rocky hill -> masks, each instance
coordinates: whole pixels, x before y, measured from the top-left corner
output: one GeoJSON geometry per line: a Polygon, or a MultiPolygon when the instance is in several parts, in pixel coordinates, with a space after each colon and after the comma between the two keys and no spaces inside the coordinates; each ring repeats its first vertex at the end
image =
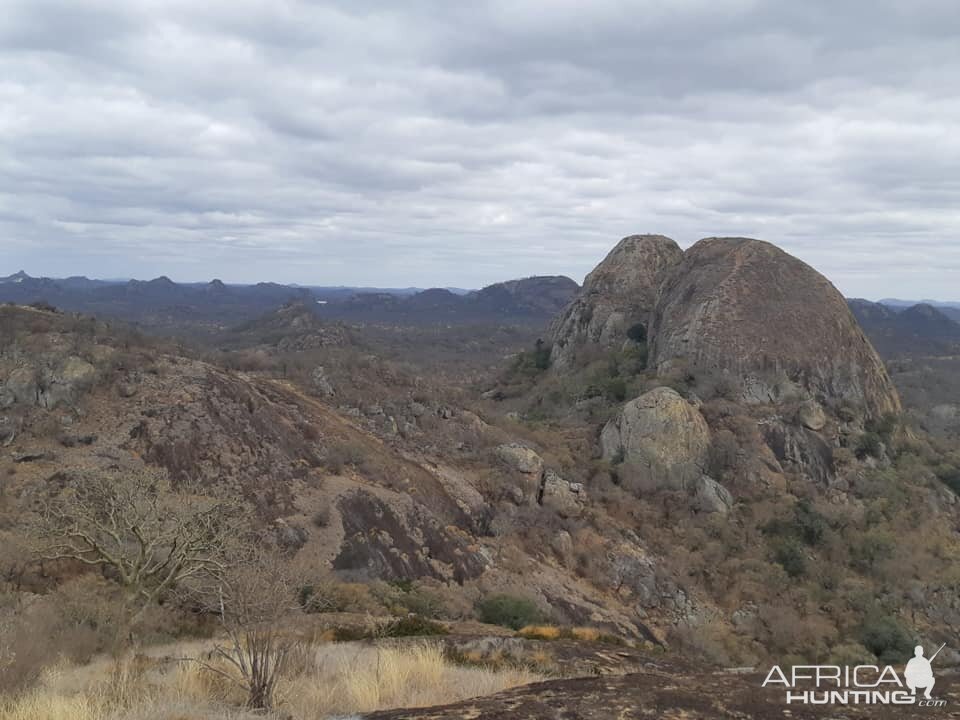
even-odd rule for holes
{"type": "MultiPolygon", "coordinates": [[[[556,320],[548,363],[539,347],[520,355],[500,386],[486,392],[523,419],[593,429],[597,451],[618,490],[604,510],[614,517],[652,504],[662,509],[644,516],[643,538],[661,537],[661,568],[692,536],[683,527],[694,522],[725,548],[727,569],[698,567],[694,574],[726,573],[730,580],[707,580],[714,609],[768,593],[758,590],[755,563],[775,562],[786,574],[781,589],[807,624],[813,613],[838,629],[854,622],[834,612],[811,611],[815,590],[806,582],[827,561],[851,583],[863,582],[878,589],[875,571],[850,555],[842,559],[824,547],[828,534],[856,556],[867,507],[902,492],[930,497],[941,538],[956,514],[955,453],[930,441],[902,410],[901,400],[884,365],[837,289],[817,271],[767,242],[742,238],[708,238],[682,252],[660,235],[627,237],[586,280],[583,290],[556,320]],[[651,529],[669,518],[678,523],[665,536],[651,529]],[[861,519],[841,529],[850,512],[861,519]]],[[[880,535],[911,533],[909,520],[897,510],[883,521],[880,535]]],[[[586,486],[602,493],[597,478],[586,486]]],[[[926,569],[921,583],[935,582],[926,569]]]]}
{"type": "Polygon", "coordinates": [[[558,367],[568,367],[575,363],[577,356],[620,346],[627,338],[633,328],[643,340],[659,286],[668,269],[682,260],[683,252],[673,240],[660,235],[635,235],[624,238],[586,278],[580,292],[555,320],[551,328],[553,363],[558,367]]]}
{"type": "Polygon", "coordinates": [[[821,401],[851,404],[873,417],[900,412],[900,402],[883,364],[857,324],[841,294],[820,273],[771,244],[744,238],[707,238],[690,248],[662,285],[650,322],[650,362],[661,371],[680,361],[692,368],[729,375],[742,385],[741,396],[747,401],[769,402],[799,392],[821,401]]]}

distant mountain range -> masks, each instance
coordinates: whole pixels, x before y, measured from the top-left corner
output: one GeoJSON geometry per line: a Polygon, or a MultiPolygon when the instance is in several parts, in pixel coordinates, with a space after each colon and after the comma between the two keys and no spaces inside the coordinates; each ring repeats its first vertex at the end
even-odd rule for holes
{"type": "Polygon", "coordinates": [[[923,303],[911,305],[889,305],[885,302],[877,303],[861,299],[852,299],[847,302],[859,323],[881,355],[888,358],[924,355],[944,356],[960,353],[960,325],[953,314],[960,315],[960,309],[923,303]]]}
{"type": "Polygon", "coordinates": [[[161,327],[201,323],[233,326],[291,302],[313,304],[322,317],[357,321],[419,324],[437,322],[544,322],[559,312],[578,290],[578,284],[566,277],[535,277],[494,284],[477,291],[453,288],[418,289],[414,288],[310,287],[263,282],[252,285],[229,285],[216,279],[206,283],[176,283],[164,276],[149,280],[99,280],[76,276],[67,278],[35,278],[21,271],[0,279],[0,301],[23,304],[46,303],[66,311],[83,312],[161,327]]]}

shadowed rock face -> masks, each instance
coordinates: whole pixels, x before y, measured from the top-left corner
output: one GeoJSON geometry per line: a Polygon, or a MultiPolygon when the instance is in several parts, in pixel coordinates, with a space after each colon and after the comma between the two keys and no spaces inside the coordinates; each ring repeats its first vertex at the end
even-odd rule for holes
{"type": "Polygon", "coordinates": [[[684,253],[672,239],[658,235],[635,235],[624,238],[586,278],[580,292],[557,319],[551,329],[553,345],[552,360],[556,367],[561,368],[572,365],[578,351],[592,345],[607,348],[619,346],[627,337],[627,330],[638,322],[646,327],[656,296],[658,287],[667,269],[681,261],[684,253]]]}
{"type": "Polygon", "coordinates": [[[843,297],[826,278],[809,266],[767,242],[743,238],[707,238],[691,247],[663,284],[651,318],[650,362],[663,371],[680,359],[695,369],[726,371],[744,382],[746,400],[773,401],[784,385],[813,397],[862,407],[868,417],[900,411],[900,401],[880,359],[851,314],[843,297]]]}

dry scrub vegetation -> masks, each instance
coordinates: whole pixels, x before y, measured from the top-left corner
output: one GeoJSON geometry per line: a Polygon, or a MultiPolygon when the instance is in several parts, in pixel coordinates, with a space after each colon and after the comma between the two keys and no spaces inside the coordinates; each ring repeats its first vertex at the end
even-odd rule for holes
{"type": "MultiPolygon", "coordinates": [[[[467,667],[449,661],[438,643],[412,640],[409,644],[383,647],[353,643],[299,645],[285,674],[276,687],[276,715],[308,720],[327,718],[390,708],[420,707],[454,702],[541,680],[542,676],[526,669],[467,667]]],[[[173,656],[203,654],[204,648],[195,644],[155,648],[149,656],[140,655],[121,661],[102,659],[85,666],[59,665],[45,671],[36,687],[22,696],[0,700],[0,720],[179,720],[183,718],[234,719],[265,716],[240,709],[246,698],[237,686],[207,666],[193,662],[172,660],[173,656]]],[[[230,673],[229,665],[222,663],[215,669],[230,673]]]]}

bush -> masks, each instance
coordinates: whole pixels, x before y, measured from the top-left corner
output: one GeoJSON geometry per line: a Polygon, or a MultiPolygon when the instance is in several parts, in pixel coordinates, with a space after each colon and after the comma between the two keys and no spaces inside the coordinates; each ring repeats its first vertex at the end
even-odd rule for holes
{"type": "Polygon", "coordinates": [[[350,642],[380,638],[398,638],[424,636],[435,636],[446,635],[450,632],[442,625],[429,619],[416,615],[411,615],[377,626],[342,626],[334,628],[332,634],[333,640],[337,642],[350,642]]]}
{"type": "Polygon", "coordinates": [[[376,583],[371,589],[373,596],[392,614],[397,616],[414,615],[435,619],[443,614],[443,603],[440,597],[426,589],[415,586],[414,581],[407,579],[390,581],[389,583],[376,583]]]}
{"type": "Polygon", "coordinates": [[[795,540],[813,547],[820,545],[828,528],[828,521],[823,515],[816,511],[807,499],[802,499],[794,505],[791,517],[774,519],[762,526],[761,531],[765,534],[789,540],[795,540]]]}
{"type": "Polygon", "coordinates": [[[372,597],[367,586],[359,583],[347,583],[329,582],[317,586],[309,584],[300,587],[297,592],[297,599],[302,610],[308,614],[319,613],[346,612],[372,612],[382,610],[372,597]]]}
{"type": "Polygon", "coordinates": [[[502,594],[498,594],[482,599],[476,606],[478,617],[484,623],[499,625],[510,628],[516,631],[526,626],[535,624],[543,619],[543,614],[534,602],[528,599],[502,594]]]}
{"type": "Polygon", "coordinates": [[[537,339],[534,350],[521,352],[517,357],[512,368],[513,373],[525,375],[536,375],[548,369],[551,363],[551,346],[545,344],[542,339],[537,339]]]}
{"type": "Polygon", "coordinates": [[[882,452],[883,443],[879,433],[867,431],[860,436],[856,444],[855,453],[859,459],[863,459],[867,457],[879,458],[882,452]]]}
{"type": "Polygon", "coordinates": [[[409,616],[395,620],[387,624],[383,631],[383,636],[394,638],[417,636],[432,636],[448,634],[448,630],[438,623],[418,615],[409,615],[409,616]]]}
{"type": "Polygon", "coordinates": [[[802,546],[795,539],[789,538],[780,542],[776,547],[774,551],[774,560],[783,567],[784,570],[790,577],[795,578],[804,575],[806,571],[806,560],[802,546]]]}
{"type": "Polygon", "coordinates": [[[875,433],[884,443],[889,443],[897,427],[898,419],[895,414],[887,414],[879,418],[870,418],[865,424],[865,430],[869,433],[875,433]]]}
{"type": "Polygon", "coordinates": [[[879,563],[894,556],[897,544],[896,539],[889,533],[877,527],[868,531],[851,544],[851,562],[856,569],[862,572],[869,572],[875,569],[879,563]]]}
{"type": "Polygon", "coordinates": [[[905,629],[895,617],[889,615],[871,614],[865,620],[861,626],[859,635],[862,644],[882,662],[889,663],[900,663],[911,657],[915,643],[909,632],[905,629]]]}

